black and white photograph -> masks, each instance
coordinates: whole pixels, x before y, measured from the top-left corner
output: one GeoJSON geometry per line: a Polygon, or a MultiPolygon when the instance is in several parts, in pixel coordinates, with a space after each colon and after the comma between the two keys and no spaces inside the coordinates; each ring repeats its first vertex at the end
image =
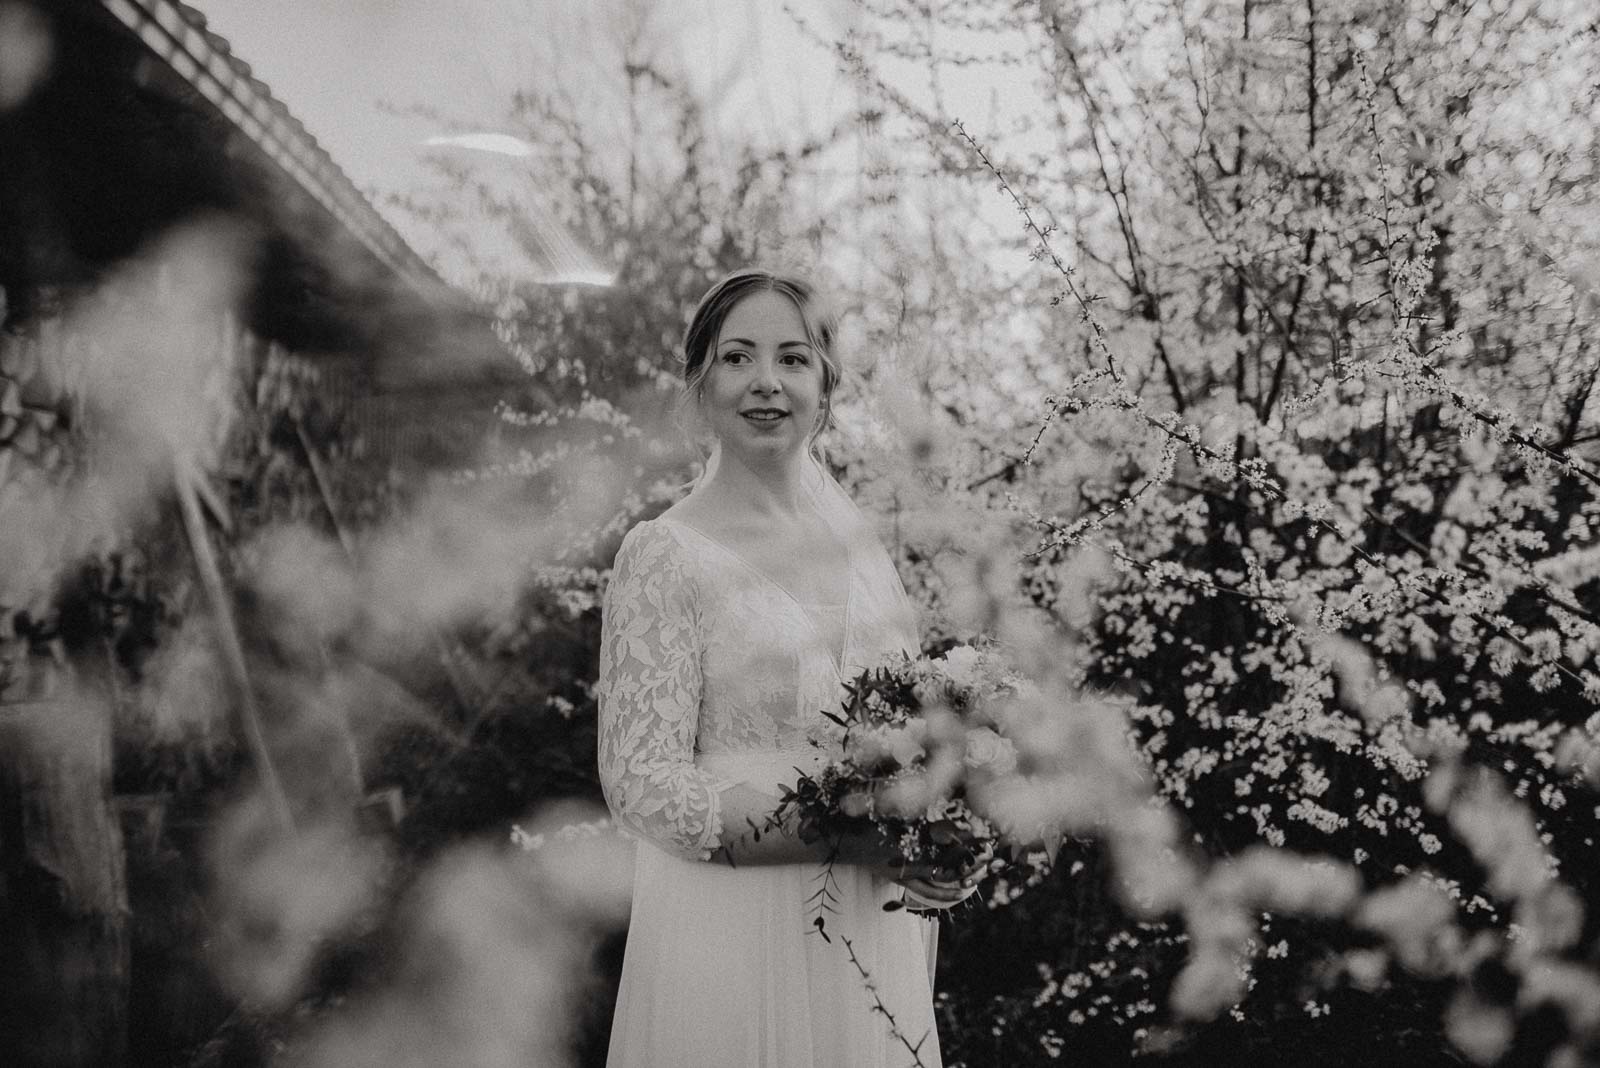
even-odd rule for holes
{"type": "Polygon", "coordinates": [[[1600,1068],[1600,1],[1575,0],[0,0],[0,1066],[37,1068],[1600,1068]]]}

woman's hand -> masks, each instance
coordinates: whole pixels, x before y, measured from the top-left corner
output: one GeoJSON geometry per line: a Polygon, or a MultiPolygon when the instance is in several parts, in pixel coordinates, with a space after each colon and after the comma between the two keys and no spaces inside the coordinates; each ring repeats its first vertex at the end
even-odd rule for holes
{"type": "Polygon", "coordinates": [[[975,892],[993,856],[992,846],[986,845],[981,852],[972,856],[971,860],[954,871],[944,868],[915,867],[907,869],[904,875],[894,880],[906,889],[906,900],[913,908],[934,909],[948,909],[965,900],[975,892]]]}
{"type": "Polygon", "coordinates": [[[919,909],[948,909],[967,899],[974,893],[993,856],[993,848],[986,844],[978,854],[967,852],[965,861],[956,868],[929,863],[907,863],[900,859],[897,843],[874,826],[857,833],[845,836],[836,843],[837,860],[867,867],[881,876],[903,887],[908,906],[919,909]]]}
{"type": "Polygon", "coordinates": [[[915,909],[942,910],[951,908],[965,900],[976,891],[976,876],[953,880],[936,879],[929,876],[909,876],[895,880],[905,891],[905,899],[908,906],[915,909]]]}

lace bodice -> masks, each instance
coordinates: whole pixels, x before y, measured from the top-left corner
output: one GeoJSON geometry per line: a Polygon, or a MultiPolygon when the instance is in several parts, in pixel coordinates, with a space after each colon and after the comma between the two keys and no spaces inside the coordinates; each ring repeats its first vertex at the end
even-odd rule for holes
{"type": "Polygon", "coordinates": [[[619,824],[673,852],[704,859],[721,843],[720,795],[732,782],[701,766],[701,758],[720,753],[805,749],[828,738],[829,721],[821,714],[841,703],[844,681],[895,651],[915,651],[916,633],[913,612],[887,555],[863,524],[836,530],[847,544],[848,598],[842,609],[804,605],[796,596],[756,569],[736,552],[682,521],[667,516],[639,524],[623,540],[604,600],[600,658],[598,767],[607,802],[619,824]]]}

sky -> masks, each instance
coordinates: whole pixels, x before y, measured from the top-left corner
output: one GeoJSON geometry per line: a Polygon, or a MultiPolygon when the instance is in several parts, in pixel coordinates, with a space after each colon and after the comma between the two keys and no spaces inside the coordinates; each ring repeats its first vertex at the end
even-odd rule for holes
{"type": "MultiPolygon", "coordinates": [[[[430,188],[439,180],[425,167],[426,139],[450,133],[448,119],[485,132],[498,131],[515,90],[527,88],[549,89],[556,80],[581,95],[583,66],[619,54],[618,1],[594,4],[577,0],[196,0],[211,25],[320,142],[363,192],[380,203],[382,193],[407,193],[430,188]],[[417,106],[439,112],[438,122],[411,113],[417,106]]],[[[644,33],[671,66],[678,62],[720,101],[725,133],[787,138],[818,128],[851,102],[851,90],[827,51],[803,37],[779,6],[738,0],[675,0],[634,6],[656,10],[644,33]]],[[[446,256],[419,222],[387,209],[385,215],[423,255],[446,256]]],[[[508,241],[486,232],[480,258],[516,256],[508,241]]],[[[593,100],[594,124],[623,120],[617,104],[593,100]]],[[[515,159],[488,160],[478,157],[475,165],[515,167],[515,159]]],[[[836,3],[810,8],[824,20],[836,3]]]]}
{"type": "MultiPolygon", "coordinates": [[[[861,102],[858,88],[830,48],[805,35],[783,5],[766,0],[193,0],[209,22],[316,138],[408,241],[454,283],[468,284],[479,272],[498,278],[604,277],[604,264],[589,255],[553,275],[497,224],[470,227],[470,250],[454,247],[417,218],[386,205],[384,195],[439,192],[445,181],[425,163],[430,152],[458,153],[488,185],[511,190],[530,218],[539,214],[515,157],[426,145],[428,139],[466,130],[499,132],[515,91],[564,87],[578,102],[589,134],[597,143],[625,143],[626,105],[620,95],[607,100],[589,71],[621,69],[626,11],[641,13],[647,58],[694,81],[701,101],[719,101],[714,132],[732,142],[791,146],[831,126],[861,102]],[[436,120],[417,116],[418,106],[439,113],[436,120]]],[[[937,107],[925,73],[874,56],[874,65],[900,92],[935,112],[964,119],[993,146],[1019,112],[1037,106],[1036,90],[1013,70],[974,67],[942,73],[937,107]]],[[[862,14],[857,0],[806,0],[794,6],[815,35],[838,40],[862,14]]],[[[999,196],[979,206],[991,233],[1014,227],[1013,207],[999,196]]],[[[1009,274],[1027,265],[1006,263],[995,266],[1009,274]]]]}

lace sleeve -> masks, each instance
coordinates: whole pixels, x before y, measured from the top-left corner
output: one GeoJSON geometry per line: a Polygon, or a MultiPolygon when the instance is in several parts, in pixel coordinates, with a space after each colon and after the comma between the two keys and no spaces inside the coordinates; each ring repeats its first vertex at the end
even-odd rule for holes
{"type": "Polygon", "coordinates": [[[720,791],[728,783],[694,766],[694,754],[701,696],[700,652],[696,626],[697,600],[694,583],[672,534],[660,525],[644,522],[624,537],[604,599],[598,687],[598,773],[608,805],[618,823],[674,853],[707,860],[721,835],[720,791]]]}

